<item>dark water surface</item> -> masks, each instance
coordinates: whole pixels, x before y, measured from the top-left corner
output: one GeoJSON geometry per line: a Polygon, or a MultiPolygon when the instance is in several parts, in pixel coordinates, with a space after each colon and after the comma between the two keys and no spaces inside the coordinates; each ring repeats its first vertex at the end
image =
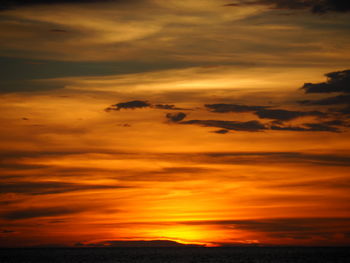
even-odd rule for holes
{"type": "Polygon", "coordinates": [[[0,263],[35,262],[43,262],[47,263],[54,262],[79,262],[83,263],[98,262],[105,262],[126,263],[130,262],[151,263],[183,262],[188,263],[203,262],[224,263],[228,262],[241,263],[298,263],[303,262],[314,263],[333,262],[346,263],[350,262],[350,248],[341,248],[299,247],[235,247],[231,248],[20,248],[0,249],[0,263]]]}

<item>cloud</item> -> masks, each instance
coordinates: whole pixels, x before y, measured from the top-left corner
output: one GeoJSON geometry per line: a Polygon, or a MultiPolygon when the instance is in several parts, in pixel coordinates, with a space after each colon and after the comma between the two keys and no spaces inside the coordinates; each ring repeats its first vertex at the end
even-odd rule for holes
{"type": "Polygon", "coordinates": [[[120,0],[0,0],[0,10],[2,10],[19,7],[24,6],[42,5],[61,4],[71,4],[88,3],[109,2],[124,2],[120,0]]]}
{"type": "Polygon", "coordinates": [[[255,112],[255,113],[259,118],[264,119],[272,119],[280,121],[289,121],[300,117],[311,116],[315,116],[320,117],[325,116],[325,114],[321,112],[317,111],[301,112],[303,111],[292,111],[280,109],[263,109],[255,112]]]}
{"type": "Polygon", "coordinates": [[[179,123],[182,124],[189,124],[202,126],[207,127],[215,127],[224,129],[228,130],[245,131],[255,132],[259,131],[264,130],[266,129],[265,125],[259,122],[254,120],[245,122],[235,121],[212,120],[188,120],[190,121],[184,121],[179,123]]]}
{"type": "Polygon", "coordinates": [[[348,125],[343,121],[339,120],[333,120],[324,122],[322,123],[326,125],[337,126],[344,126],[348,125]]]}
{"type": "Polygon", "coordinates": [[[321,189],[325,189],[329,188],[334,189],[346,189],[346,190],[350,189],[350,181],[346,178],[332,178],[332,180],[311,180],[299,182],[280,183],[272,185],[269,185],[269,187],[284,188],[306,188],[321,189]]]}
{"type": "MultiPolygon", "coordinates": [[[[350,166],[350,156],[343,155],[321,154],[317,154],[294,152],[214,152],[212,153],[203,153],[202,158],[209,163],[221,163],[240,164],[281,163],[299,163],[297,164],[305,163],[326,166],[343,166],[345,167],[350,166]]],[[[188,157],[184,156],[183,159],[191,159],[188,157]]],[[[194,159],[195,155],[190,157],[194,159]]]]}
{"type": "Polygon", "coordinates": [[[112,189],[125,188],[125,186],[113,185],[97,185],[81,184],[58,182],[13,182],[15,183],[9,182],[1,182],[0,189],[0,193],[12,193],[33,195],[57,194],[76,191],[93,190],[112,189]]]}
{"type": "MultiPolygon", "coordinates": [[[[239,5],[254,5],[258,4],[263,5],[267,5],[272,7],[275,9],[290,9],[294,10],[303,9],[309,9],[312,13],[320,14],[330,12],[346,12],[350,11],[350,4],[348,1],[340,0],[257,0],[253,1],[241,0],[239,5]]],[[[235,4],[231,6],[236,6],[235,4]]]]}
{"type": "Polygon", "coordinates": [[[112,105],[104,110],[108,111],[112,111],[113,110],[118,111],[122,109],[132,109],[149,107],[152,105],[146,101],[136,100],[133,101],[123,102],[112,105]]]}
{"type": "Polygon", "coordinates": [[[262,110],[268,108],[264,106],[251,106],[236,104],[207,104],[204,106],[210,110],[210,111],[218,113],[236,112],[239,113],[250,112],[262,110]]]}
{"type": "Polygon", "coordinates": [[[350,113],[350,104],[349,106],[339,110],[337,112],[347,115],[349,115],[350,113]]]}
{"type": "Polygon", "coordinates": [[[158,109],[171,110],[188,110],[190,109],[181,108],[174,106],[176,105],[164,104],[156,104],[151,107],[158,109]]]}
{"type": "Polygon", "coordinates": [[[195,221],[191,221],[183,222],[184,224],[195,225],[220,225],[225,227],[251,231],[256,232],[262,232],[270,234],[275,234],[277,233],[284,234],[286,237],[290,235],[300,235],[309,236],[322,235],[330,231],[334,233],[334,226],[340,231],[348,230],[349,228],[350,218],[329,218],[286,218],[268,219],[246,220],[229,220],[195,221]]]}
{"type": "Polygon", "coordinates": [[[0,230],[0,234],[10,234],[15,233],[17,232],[12,230],[6,229],[2,230],[0,230]]]}
{"type": "Polygon", "coordinates": [[[324,116],[324,113],[316,111],[305,112],[297,111],[293,111],[281,109],[267,109],[270,107],[264,106],[255,106],[236,104],[207,104],[204,106],[210,110],[210,111],[218,113],[223,113],[234,112],[239,113],[252,112],[262,119],[274,119],[280,121],[287,121],[301,117],[308,116],[324,116]]]}
{"type": "Polygon", "coordinates": [[[326,123],[304,123],[303,125],[307,127],[308,127],[309,131],[320,131],[335,132],[339,132],[339,129],[332,126],[333,125],[332,122],[328,122],[328,124],[326,123]]]}
{"type": "Polygon", "coordinates": [[[305,105],[337,105],[346,104],[350,104],[350,95],[337,95],[339,96],[330,97],[322,99],[316,100],[305,100],[299,101],[300,104],[305,105]]]}
{"type": "Polygon", "coordinates": [[[80,242],[76,244],[76,246],[81,247],[194,247],[194,246],[198,247],[200,245],[192,244],[184,244],[177,242],[169,240],[105,240],[107,241],[103,241],[95,243],[90,243],[80,242]]]}
{"type": "Polygon", "coordinates": [[[51,29],[50,32],[59,33],[67,33],[68,31],[67,30],[59,29],[51,29]]]}
{"type": "Polygon", "coordinates": [[[332,122],[326,122],[324,123],[307,123],[301,124],[304,126],[283,126],[273,125],[271,126],[271,130],[290,131],[315,131],[334,132],[339,132],[341,131],[337,128],[332,126],[335,124],[332,122]]]}
{"type": "Polygon", "coordinates": [[[350,70],[345,70],[343,71],[331,72],[324,75],[328,78],[326,82],[316,83],[305,83],[302,88],[305,92],[306,93],[328,93],[337,92],[350,93],[350,70]]]}
{"type": "Polygon", "coordinates": [[[42,208],[30,208],[15,210],[7,212],[1,214],[0,217],[1,218],[8,220],[16,220],[27,219],[43,217],[48,217],[59,216],[78,213],[83,211],[85,209],[81,208],[80,208],[58,207],[46,207],[42,208]]]}
{"type": "Polygon", "coordinates": [[[181,108],[174,106],[176,105],[168,104],[155,104],[153,105],[147,101],[139,100],[135,100],[133,101],[123,102],[112,105],[111,106],[106,108],[105,111],[110,111],[114,110],[118,111],[122,109],[131,109],[142,108],[151,107],[155,109],[168,110],[188,110],[190,109],[181,108]]]}
{"type": "Polygon", "coordinates": [[[183,120],[186,116],[186,114],[181,112],[177,113],[173,113],[175,114],[169,113],[167,113],[166,116],[167,119],[172,122],[179,122],[183,120]]]}
{"type": "MultiPolygon", "coordinates": [[[[319,131],[328,132],[341,132],[338,128],[333,126],[339,126],[344,124],[343,122],[335,120],[333,121],[318,123],[305,123],[300,126],[283,126],[282,123],[278,123],[273,122],[270,126],[255,120],[245,122],[235,121],[213,120],[189,120],[187,121],[177,122],[180,124],[189,124],[202,126],[207,127],[211,127],[222,128],[219,130],[213,132],[215,133],[222,134],[226,134],[229,130],[242,131],[246,131],[255,132],[265,130],[293,131],[314,131],[321,132],[319,131]]],[[[269,115],[259,116],[260,117],[275,119],[279,121],[285,121],[302,116],[312,116],[311,112],[295,112],[289,111],[277,110],[277,114],[276,111],[269,115]]],[[[315,112],[316,117],[319,112],[315,112]]]]}
{"type": "Polygon", "coordinates": [[[321,0],[317,1],[314,1],[317,3],[312,7],[312,11],[315,13],[323,13],[332,11],[337,12],[349,12],[350,10],[350,5],[349,1],[339,0],[321,0]]]}
{"type": "Polygon", "coordinates": [[[167,167],[160,170],[135,171],[129,171],[125,172],[125,171],[120,172],[121,176],[116,176],[115,179],[123,181],[130,181],[134,182],[138,181],[151,182],[174,182],[187,181],[202,180],[204,176],[209,174],[213,172],[217,172],[219,170],[212,168],[207,168],[199,166],[194,166],[192,167],[167,167]],[[193,176],[198,175],[200,176],[193,176]]]}
{"type": "Polygon", "coordinates": [[[212,132],[214,133],[221,134],[225,134],[229,132],[229,131],[225,129],[222,129],[218,130],[212,132]]]}

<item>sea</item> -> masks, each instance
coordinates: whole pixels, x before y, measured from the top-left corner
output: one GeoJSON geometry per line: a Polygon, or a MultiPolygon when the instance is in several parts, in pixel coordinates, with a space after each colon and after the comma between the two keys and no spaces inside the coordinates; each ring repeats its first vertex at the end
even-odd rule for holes
{"type": "Polygon", "coordinates": [[[0,248],[0,262],[3,263],[42,263],[56,263],[60,262],[68,263],[72,262],[77,263],[93,263],[97,262],[124,263],[134,262],[141,263],[192,263],[200,262],[207,263],[226,263],[230,262],[235,263],[321,263],[325,262],[344,263],[350,263],[350,247],[189,247],[180,248],[170,247],[164,247],[160,248],[0,248]]]}

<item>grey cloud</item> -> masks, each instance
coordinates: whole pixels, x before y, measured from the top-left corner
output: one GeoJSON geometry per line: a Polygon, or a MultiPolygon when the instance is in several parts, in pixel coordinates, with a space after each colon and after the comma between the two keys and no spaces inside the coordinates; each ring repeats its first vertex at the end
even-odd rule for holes
{"type": "Polygon", "coordinates": [[[183,120],[186,116],[186,114],[181,112],[177,113],[173,113],[175,114],[170,113],[166,114],[166,117],[169,121],[174,122],[179,122],[183,120]]]}
{"type": "Polygon", "coordinates": [[[146,101],[136,100],[133,101],[123,102],[112,105],[104,110],[109,111],[115,110],[118,111],[122,109],[133,109],[150,107],[152,105],[146,101]]]}
{"type": "Polygon", "coordinates": [[[343,71],[331,72],[324,75],[328,78],[326,82],[316,83],[305,83],[302,88],[305,92],[306,93],[328,93],[337,92],[350,93],[350,70],[345,70],[343,71]]]}
{"type": "Polygon", "coordinates": [[[266,129],[265,125],[259,122],[254,120],[245,122],[235,121],[212,120],[188,120],[190,121],[184,121],[179,123],[182,124],[189,124],[202,126],[207,127],[213,127],[220,128],[228,130],[244,131],[248,131],[253,132],[264,130],[266,129]]]}
{"type": "Polygon", "coordinates": [[[79,184],[59,182],[2,182],[0,186],[0,193],[13,193],[34,195],[55,194],[70,192],[76,191],[91,190],[114,189],[121,188],[125,188],[125,186],[113,185],[97,185],[79,184]]]}

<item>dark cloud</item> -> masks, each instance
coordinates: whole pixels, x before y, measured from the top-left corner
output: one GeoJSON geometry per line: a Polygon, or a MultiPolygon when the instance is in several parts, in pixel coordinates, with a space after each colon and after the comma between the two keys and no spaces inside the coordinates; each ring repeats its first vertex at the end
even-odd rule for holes
{"type": "Polygon", "coordinates": [[[188,244],[184,244],[169,240],[105,240],[107,241],[103,241],[96,243],[77,243],[76,246],[81,247],[192,247],[194,246],[198,247],[200,245],[188,244]]]}
{"type": "Polygon", "coordinates": [[[272,119],[280,121],[287,121],[301,117],[308,116],[317,116],[319,117],[324,116],[324,113],[316,111],[306,112],[297,111],[293,111],[281,109],[270,109],[266,106],[253,106],[237,104],[207,104],[204,106],[210,110],[210,111],[218,113],[223,113],[234,112],[239,113],[252,112],[262,119],[272,119]]]}
{"type": "Polygon", "coordinates": [[[207,104],[204,106],[210,110],[210,111],[218,113],[237,112],[237,113],[252,112],[262,110],[268,108],[264,106],[251,106],[236,104],[207,104]]]}
{"type": "Polygon", "coordinates": [[[350,106],[350,95],[340,95],[338,96],[330,97],[322,99],[316,100],[307,100],[299,101],[300,104],[305,105],[336,105],[349,104],[350,106]]]}
{"type": "Polygon", "coordinates": [[[183,120],[186,116],[186,114],[181,112],[177,113],[173,113],[175,114],[169,113],[167,113],[166,116],[167,119],[172,122],[179,122],[183,120]]]}
{"type": "Polygon", "coordinates": [[[346,178],[333,178],[330,180],[314,180],[299,182],[295,182],[285,183],[287,182],[271,185],[268,186],[270,187],[283,188],[304,188],[323,189],[328,188],[333,189],[337,189],[341,190],[342,189],[346,190],[350,189],[350,181],[346,178]]]}
{"type": "Polygon", "coordinates": [[[337,112],[347,115],[349,115],[350,113],[350,106],[343,108],[339,110],[337,110],[337,112]]]}
{"type": "Polygon", "coordinates": [[[59,33],[67,33],[68,31],[61,29],[51,29],[50,32],[59,33]]]}
{"type": "Polygon", "coordinates": [[[34,195],[55,194],[70,192],[76,191],[91,190],[112,189],[121,188],[125,188],[124,186],[112,185],[97,185],[79,184],[59,182],[1,182],[0,187],[0,193],[13,193],[34,195]]]}
{"type": "Polygon", "coordinates": [[[310,129],[304,128],[306,127],[294,126],[283,126],[273,125],[269,128],[272,130],[285,131],[307,131],[310,129]]]}
{"type": "Polygon", "coordinates": [[[321,117],[326,115],[324,113],[317,111],[310,111],[306,112],[298,111],[294,111],[279,109],[263,109],[261,110],[255,112],[255,113],[259,118],[264,119],[272,119],[280,121],[289,121],[300,117],[311,116],[321,117]]]}
{"type": "Polygon", "coordinates": [[[331,122],[328,122],[328,124],[326,123],[304,123],[303,125],[307,127],[308,127],[309,131],[320,131],[335,132],[339,132],[339,129],[335,127],[332,126],[335,125],[331,122]]]}
{"type": "Polygon", "coordinates": [[[120,0],[0,0],[0,10],[8,9],[13,8],[24,6],[43,5],[60,4],[64,3],[66,4],[87,3],[109,2],[124,2],[120,0]]]}
{"type": "Polygon", "coordinates": [[[350,11],[350,5],[349,1],[345,0],[258,0],[252,1],[248,0],[241,0],[239,5],[257,5],[257,4],[270,6],[275,9],[289,9],[294,10],[303,9],[307,9],[314,13],[319,14],[330,12],[346,12],[350,11]]]}
{"type": "Polygon", "coordinates": [[[323,13],[332,11],[337,12],[346,12],[350,11],[350,2],[346,0],[320,0],[315,2],[318,2],[312,7],[312,11],[315,13],[323,13]]]}
{"type": "Polygon", "coordinates": [[[136,182],[134,181],[161,182],[174,182],[187,181],[202,180],[205,175],[215,172],[219,171],[217,169],[200,167],[201,166],[196,166],[192,167],[170,167],[164,168],[160,170],[142,171],[117,171],[122,175],[113,177],[118,180],[136,182]],[[193,176],[197,174],[199,176],[193,176]]]}
{"type": "Polygon", "coordinates": [[[198,173],[207,173],[212,171],[216,171],[215,169],[211,168],[195,167],[191,167],[185,166],[183,167],[167,167],[160,170],[152,171],[149,173],[154,174],[174,174],[185,173],[189,174],[198,173]]]}
{"type": "Polygon", "coordinates": [[[246,131],[255,132],[265,130],[294,131],[306,131],[341,132],[338,128],[333,126],[340,126],[344,124],[343,122],[335,120],[327,122],[317,123],[305,123],[299,126],[285,126],[281,121],[285,121],[290,120],[297,117],[303,116],[307,116],[315,114],[317,117],[319,112],[297,112],[280,110],[276,110],[276,112],[268,113],[271,115],[264,115],[260,118],[276,118],[278,122],[274,122],[270,125],[266,125],[260,122],[254,120],[245,122],[234,121],[214,120],[191,120],[179,122],[177,123],[184,124],[189,124],[202,126],[207,127],[212,127],[221,128],[220,130],[214,131],[214,133],[225,134],[230,130],[241,131],[246,131]]]}
{"type": "Polygon", "coordinates": [[[350,218],[278,218],[276,219],[246,220],[223,220],[201,221],[192,221],[184,222],[184,224],[195,225],[220,225],[225,227],[238,229],[251,231],[256,232],[262,232],[270,234],[280,233],[289,234],[303,234],[309,236],[322,235],[331,231],[334,232],[334,227],[339,231],[344,231],[349,229],[350,218]]]}
{"type": "Polygon", "coordinates": [[[222,129],[218,130],[212,132],[214,133],[221,134],[225,134],[229,132],[229,131],[225,129],[222,129]]]}
{"type": "Polygon", "coordinates": [[[326,122],[324,123],[307,123],[301,124],[304,126],[283,126],[273,125],[269,128],[271,128],[271,130],[290,131],[315,131],[334,132],[339,132],[341,131],[337,128],[332,126],[335,125],[333,122],[326,122]]]}
{"type": "Polygon", "coordinates": [[[152,106],[157,109],[172,110],[188,110],[190,109],[181,108],[174,106],[176,105],[166,104],[157,104],[152,106]]]}
{"type": "Polygon", "coordinates": [[[109,111],[115,110],[118,111],[122,109],[133,109],[150,107],[152,105],[146,101],[137,100],[133,100],[135,101],[123,102],[112,105],[104,110],[109,111]]]}
{"type": "Polygon", "coordinates": [[[25,170],[38,169],[45,168],[48,166],[44,165],[30,164],[14,163],[6,162],[2,163],[0,160],[0,169],[8,169],[21,170],[25,170]]]}
{"type": "Polygon", "coordinates": [[[346,70],[342,71],[333,72],[325,74],[327,78],[327,82],[315,83],[305,83],[302,88],[305,92],[306,93],[328,93],[337,92],[350,93],[350,70],[346,70]]]}
{"type": "Polygon", "coordinates": [[[245,122],[235,121],[212,120],[190,120],[188,121],[184,121],[180,123],[183,124],[189,124],[202,126],[207,127],[213,127],[220,128],[228,130],[244,131],[248,131],[253,132],[264,130],[266,129],[265,125],[259,122],[254,120],[245,122]]]}
{"type": "Polygon", "coordinates": [[[0,217],[7,220],[17,220],[34,218],[59,216],[78,213],[84,211],[84,209],[82,208],[57,207],[45,207],[43,208],[30,208],[22,209],[6,212],[1,214],[0,217]]]}
{"type": "Polygon", "coordinates": [[[135,101],[124,102],[118,103],[106,108],[105,111],[110,111],[114,110],[118,111],[121,109],[131,109],[142,108],[151,107],[155,109],[168,110],[191,110],[189,109],[176,107],[175,105],[169,104],[157,104],[153,105],[147,101],[137,100],[133,100],[135,101]]]}
{"type": "MultiPolygon", "coordinates": [[[[342,155],[318,154],[311,154],[295,152],[215,152],[211,153],[203,153],[202,156],[198,156],[199,160],[200,161],[212,163],[240,164],[283,163],[297,163],[299,164],[303,163],[319,165],[330,166],[343,166],[345,167],[350,166],[350,156],[342,155]]],[[[183,159],[188,159],[195,160],[195,156],[184,156],[183,159]]]]}
{"type": "MultiPolygon", "coordinates": [[[[344,0],[240,0],[240,3],[231,3],[224,5],[235,7],[243,5],[267,5],[273,8],[278,9],[308,9],[314,13],[341,12],[348,12],[350,9],[350,5],[348,1],[344,0]]],[[[131,1],[131,0],[0,0],[0,10],[25,6],[59,4],[76,4],[93,3],[106,2],[127,3],[131,1]]],[[[132,0],[133,2],[138,0],[132,0]]]]}
{"type": "Polygon", "coordinates": [[[5,230],[0,230],[0,233],[3,234],[10,234],[15,233],[15,231],[7,229],[3,229],[5,230]]]}
{"type": "Polygon", "coordinates": [[[346,123],[344,121],[338,120],[333,120],[324,122],[322,123],[326,125],[337,126],[346,126],[346,123]]]}

